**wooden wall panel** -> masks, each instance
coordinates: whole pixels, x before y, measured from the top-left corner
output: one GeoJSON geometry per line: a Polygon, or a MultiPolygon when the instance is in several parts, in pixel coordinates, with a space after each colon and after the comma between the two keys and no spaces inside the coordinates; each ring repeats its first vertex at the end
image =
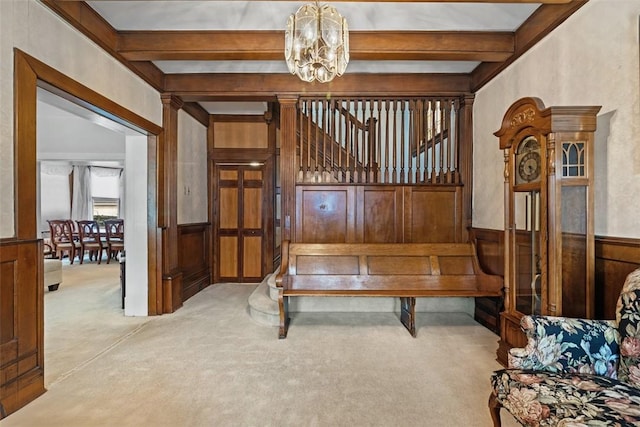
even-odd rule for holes
{"type": "Polygon", "coordinates": [[[405,199],[405,241],[416,243],[461,242],[461,187],[451,187],[405,187],[408,193],[405,199]]]}
{"type": "Polygon", "coordinates": [[[44,392],[43,319],[43,288],[42,241],[31,240],[27,241],[0,241],[0,418],[15,411],[44,392]]]}
{"type": "Polygon", "coordinates": [[[338,243],[353,242],[355,234],[355,221],[354,210],[355,204],[353,187],[328,187],[298,186],[296,193],[296,206],[297,212],[296,217],[298,222],[296,226],[297,241],[322,243],[331,242],[338,243]]]}
{"type": "Polygon", "coordinates": [[[394,243],[402,241],[402,193],[401,188],[395,187],[381,186],[383,187],[361,187],[363,195],[357,199],[362,201],[362,208],[357,212],[362,214],[362,218],[357,223],[363,227],[363,235],[362,242],[367,243],[394,243]]]}
{"type": "Polygon", "coordinates": [[[213,135],[214,148],[237,148],[241,149],[254,148],[268,148],[268,138],[267,125],[261,117],[262,122],[214,122],[213,135]]]}
{"type": "Polygon", "coordinates": [[[640,266],[640,239],[630,239],[607,237],[596,237],[595,286],[596,297],[595,316],[600,319],[615,319],[615,308],[620,291],[627,275],[640,266]]]}
{"type": "Polygon", "coordinates": [[[178,226],[178,237],[179,267],[183,275],[182,281],[183,287],[183,301],[189,298],[208,286],[211,282],[211,268],[209,264],[209,242],[210,226],[207,222],[200,224],[187,224],[178,226]]]}
{"type": "Polygon", "coordinates": [[[417,243],[432,242],[460,242],[462,234],[461,195],[461,186],[432,186],[388,185],[384,186],[350,185],[319,186],[314,185],[297,185],[296,190],[296,242],[332,242],[336,243],[349,242],[386,242],[390,243],[413,242],[417,243]]]}

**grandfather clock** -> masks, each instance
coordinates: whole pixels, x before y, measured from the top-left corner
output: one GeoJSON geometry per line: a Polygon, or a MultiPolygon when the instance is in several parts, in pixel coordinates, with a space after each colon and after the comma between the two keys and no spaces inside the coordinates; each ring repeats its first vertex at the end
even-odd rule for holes
{"type": "Polygon", "coordinates": [[[501,337],[497,354],[498,361],[506,365],[508,349],[526,345],[526,339],[520,328],[520,319],[527,314],[592,318],[594,313],[594,277],[593,164],[593,144],[599,106],[553,107],[546,108],[539,98],[522,98],[514,103],[505,114],[501,129],[494,133],[499,139],[505,162],[504,203],[505,303],[501,318],[501,337]]]}

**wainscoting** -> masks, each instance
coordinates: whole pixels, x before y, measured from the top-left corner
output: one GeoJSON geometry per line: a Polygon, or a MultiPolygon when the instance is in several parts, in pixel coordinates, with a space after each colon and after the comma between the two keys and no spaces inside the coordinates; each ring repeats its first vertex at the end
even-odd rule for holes
{"type": "Polygon", "coordinates": [[[373,186],[369,185],[297,185],[296,190],[296,242],[335,243],[400,243],[459,242],[463,240],[462,221],[462,186],[456,185],[415,186],[387,185],[373,186]]]}
{"type": "Polygon", "coordinates": [[[182,273],[182,301],[185,301],[206,287],[211,283],[211,274],[209,266],[210,223],[200,223],[198,224],[187,224],[178,226],[178,252],[179,268],[182,273]]]}
{"type": "MultiPolygon", "coordinates": [[[[615,319],[615,308],[618,296],[627,274],[640,266],[640,239],[633,239],[596,236],[595,241],[595,250],[596,254],[595,265],[595,317],[599,319],[615,319]]],[[[503,230],[497,230],[474,228],[471,233],[476,242],[479,260],[485,272],[493,274],[504,275],[504,257],[503,230]]],[[[476,298],[475,319],[494,332],[499,333],[499,313],[502,308],[502,301],[497,298],[476,298]]]]}
{"type": "Polygon", "coordinates": [[[42,255],[42,240],[21,241],[13,240],[0,240],[0,419],[23,406],[44,392],[43,319],[43,295],[44,289],[42,255]]]}
{"type": "Polygon", "coordinates": [[[626,276],[632,271],[640,266],[640,239],[628,239],[609,237],[596,237],[595,248],[596,255],[595,266],[595,299],[596,303],[595,312],[596,318],[607,319],[615,318],[615,309],[618,297],[626,276]]]}

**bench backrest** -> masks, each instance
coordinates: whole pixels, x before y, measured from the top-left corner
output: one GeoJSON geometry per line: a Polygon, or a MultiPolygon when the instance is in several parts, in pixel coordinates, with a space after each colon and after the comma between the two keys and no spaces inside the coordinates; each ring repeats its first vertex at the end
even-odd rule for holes
{"type": "Polygon", "coordinates": [[[282,267],[278,279],[286,289],[322,290],[324,288],[333,290],[342,289],[359,290],[392,289],[425,289],[454,292],[458,291],[499,294],[502,287],[502,281],[500,277],[485,274],[479,266],[474,245],[469,243],[292,243],[285,241],[282,245],[282,267]]]}

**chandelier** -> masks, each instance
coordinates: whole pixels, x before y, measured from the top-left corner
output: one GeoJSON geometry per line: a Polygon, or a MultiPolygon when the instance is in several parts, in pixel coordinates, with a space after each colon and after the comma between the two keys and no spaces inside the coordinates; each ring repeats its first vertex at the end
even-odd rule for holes
{"type": "Polygon", "coordinates": [[[334,7],[327,5],[320,6],[316,3],[304,5],[288,18],[285,34],[285,59],[290,72],[297,75],[303,81],[310,82],[317,80],[322,83],[331,81],[335,76],[341,76],[346,69],[349,59],[348,29],[346,20],[340,15],[334,7]]]}

